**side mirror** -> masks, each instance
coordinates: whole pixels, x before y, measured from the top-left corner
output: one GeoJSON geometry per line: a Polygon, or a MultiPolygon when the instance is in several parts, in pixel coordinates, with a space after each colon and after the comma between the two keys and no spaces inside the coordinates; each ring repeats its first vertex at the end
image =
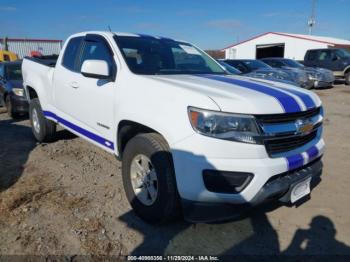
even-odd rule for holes
{"type": "Polygon", "coordinates": [[[332,61],[337,61],[338,59],[338,57],[337,56],[333,56],[332,61]]]}
{"type": "Polygon", "coordinates": [[[109,67],[107,62],[103,60],[85,60],[82,65],[81,72],[83,76],[87,77],[101,79],[108,79],[110,76],[109,67]]]}

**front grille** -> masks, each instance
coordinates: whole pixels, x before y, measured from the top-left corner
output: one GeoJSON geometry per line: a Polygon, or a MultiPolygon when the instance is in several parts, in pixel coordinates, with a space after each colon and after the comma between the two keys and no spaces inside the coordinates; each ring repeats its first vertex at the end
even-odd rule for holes
{"type": "Polygon", "coordinates": [[[320,112],[320,108],[317,108],[306,111],[305,111],[294,113],[279,114],[269,115],[257,115],[255,116],[258,121],[262,124],[275,124],[289,122],[294,122],[298,119],[303,119],[312,117],[318,115],[320,112]]]}
{"type": "Polygon", "coordinates": [[[308,134],[304,135],[297,135],[290,137],[284,137],[271,139],[267,139],[264,141],[265,145],[267,151],[270,156],[272,155],[290,151],[298,148],[308,143],[317,137],[317,130],[314,130],[314,131],[308,134]]]}

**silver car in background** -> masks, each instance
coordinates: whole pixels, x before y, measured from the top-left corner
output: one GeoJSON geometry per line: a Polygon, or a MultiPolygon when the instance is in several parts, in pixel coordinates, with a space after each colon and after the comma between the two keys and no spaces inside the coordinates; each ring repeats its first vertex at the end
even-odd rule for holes
{"type": "Polygon", "coordinates": [[[313,82],[313,86],[311,87],[317,88],[328,87],[333,85],[335,78],[332,71],[328,70],[329,69],[318,68],[306,67],[302,64],[296,61],[291,59],[281,58],[264,58],[260,60],[274,68],[286,71],[304,71],[307,75],[309,80],[313,82]]]}
{"type": "Polygon", "coordinates": [[[269,80],[273,81],[282,82],[295,85],[304,88],[309,89],[313,87],[313,81],[309,80],[308,76],[305,71],[297,70],[284,70],[273,68],[265,63],[259,60],[247,59],[235,59],[231,60],[227,59],[225,60],[220,60],[220,61],[230,65],[242,72],[242,76],[243,75],[255,78],[260,78],[269,80]]]}

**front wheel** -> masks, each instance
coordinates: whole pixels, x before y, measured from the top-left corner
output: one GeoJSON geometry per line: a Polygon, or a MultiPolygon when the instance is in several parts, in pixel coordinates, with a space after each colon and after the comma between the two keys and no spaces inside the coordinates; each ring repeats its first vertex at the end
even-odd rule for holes
{"type": "Polygon", "coordinates": [[[122,173],[124,189],[129,202],[137,215],[146,221],[152,223],[160,223],[172,220],[179,215],[179,199],[176,185],[175,174],[171,155],[167,144],[159,134],[152,133],[138,135],[131,139],[126,146],[123,154],[122,165],[122,173]]]}
{"type": "Polygon", "coordinates": [[[15,119],[19,117],[19,114],[15,112],[9,95],[8,95],[5,100],[5,104],[8,116],[13,119],[15,119]]]}
{"type": "Polygon", "coordinates": [[[29,108],[29,113],[32,130],[34,137],[40,142],[48,142],[53,140],[55,136],[56,130],[56,124],[52,121],[46,119],[43,113],[39,100],[36,98],[30,101],[29,108]]]}

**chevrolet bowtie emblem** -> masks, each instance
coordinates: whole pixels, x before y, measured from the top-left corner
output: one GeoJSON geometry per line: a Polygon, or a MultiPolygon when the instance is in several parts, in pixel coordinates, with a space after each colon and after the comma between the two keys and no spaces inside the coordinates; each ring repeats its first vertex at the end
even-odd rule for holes
{"type": "Polygon", "coordinates": [[[304,119],[299,119],[297,120],[296,120],[295,124],[297,132],[298,133],[308,133],[312,131],[313,129],[313,124],[310,120],[304,119]]]}

